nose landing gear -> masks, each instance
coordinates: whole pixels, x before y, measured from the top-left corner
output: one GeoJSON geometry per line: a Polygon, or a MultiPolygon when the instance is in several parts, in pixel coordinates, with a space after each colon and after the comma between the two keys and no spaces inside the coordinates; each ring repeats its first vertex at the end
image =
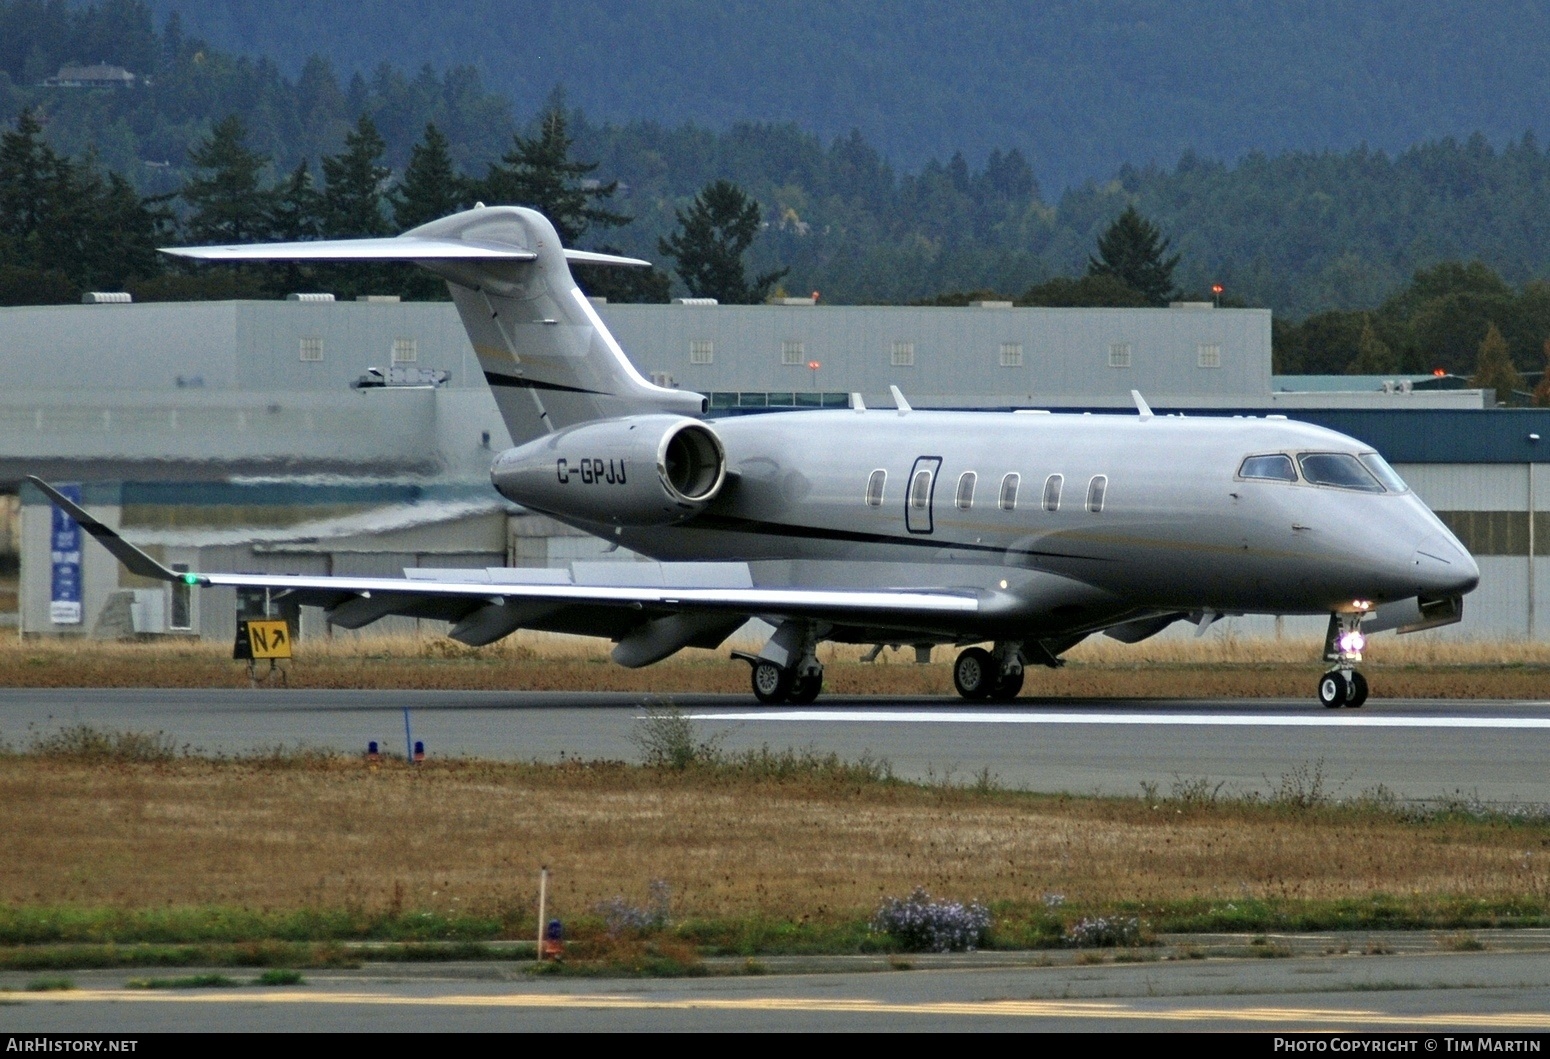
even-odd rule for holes
{"type": "Polygon", "coordinates": [[[1360,631],[1361,613],[1332,613],[1325,648],[1325,659],[1337,662],[1335,667],[1321,676],[1318,687],[1318,699],[1325,708],[1359,708],[1365,703],[1369,691],[1367,679],[1353,667],[1361,662],[1365,639],[1360,631]]]}

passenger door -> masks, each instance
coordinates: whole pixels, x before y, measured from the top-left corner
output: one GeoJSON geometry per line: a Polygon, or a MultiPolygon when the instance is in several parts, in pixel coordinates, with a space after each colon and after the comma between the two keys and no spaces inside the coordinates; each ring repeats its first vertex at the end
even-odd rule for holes
{"type": "Polygon", "coordinates": [[[915,460],[905,492],[906,524],[908,532],[916,534],[931,534],[934,529],[932,508],[936,481],[942,460],[940,456],[922,456],[915,460]]]}

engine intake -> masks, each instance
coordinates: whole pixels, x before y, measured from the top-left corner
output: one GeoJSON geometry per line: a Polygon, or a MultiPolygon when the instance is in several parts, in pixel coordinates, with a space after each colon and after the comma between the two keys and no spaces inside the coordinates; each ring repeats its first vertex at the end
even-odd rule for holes
{"type": "Polygon", "coordinates": [[[562,517],[615,525],[658,525],[681,521],[695,514],[718,495],[726,480],[726,455],[720,440],[710,427],[695,420],[669,415],[645,415],[581,424],[503,452],[492,467],[492,482],[501,494],[522,505],[562,517]]]}

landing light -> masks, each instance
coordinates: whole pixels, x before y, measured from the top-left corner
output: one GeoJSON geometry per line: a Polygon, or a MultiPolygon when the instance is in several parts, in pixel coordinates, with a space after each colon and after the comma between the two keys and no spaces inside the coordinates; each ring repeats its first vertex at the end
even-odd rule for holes
{"type": "Polygon", "coordinates": [[[1337,642],[1340,652],[1346,654],[1358,654],[1362,652],[1365,646],[1365,636],[1357,630],[1353,630],[1340,635],[1337,642]]]}
{"type": "Polygon", "coordinates": [[[1359,612],[1365,612],[1371,609],[1373,605],[1371,601],[1362,599],[1353,600],[1353,608],[1359,612]]]}

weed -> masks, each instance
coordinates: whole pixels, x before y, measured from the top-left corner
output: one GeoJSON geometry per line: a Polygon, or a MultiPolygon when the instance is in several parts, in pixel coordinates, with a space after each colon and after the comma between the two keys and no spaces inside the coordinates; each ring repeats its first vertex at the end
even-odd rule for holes
{"type": "Polygon", "coordinates": [[[609,936],[616,939],[627,932],[637,933],[663,929],[669,924],[671,893],[668,883],[662,879],[654,879],[649,885],[649,895],[645,906],[631,906],[623,896],[616,896],[596,906],[595,911],[604,918],[609,936]]]}
{"type": "Polygon", "coordinates": [[[917,887],[906,899],[886,899],[872,918],[872,931],[893,938],[905,951],[926,952],[972,951],[983,943],[991,924],[991,917],[987,908],[977,903],[963,904],[958,902],[934,901],[924,889],[917,887]]]}
{"type": "Polygon", "coordinates": [[[1080,965],[1098,965],[1105,962],[1105,957],[1101,952],[1093,951],[1082,951],[1077,954],[1075,962],[1080,965]]]}
{"type": "Polygon", "coordinates": [[[1389,955],[1394,954],[1396,950],[1386,943],[1380,940],[1371,940],[1364,946],[1363,953],[1370,956],[1377,955],[1389,955]]]}
{"type": "Polygon", "coordinates": [[[1479,938],[1472,934],[1465,932],[1458,932],[1439,937],[1438,942],[1440,947],[1448,951],[1459,952],[1472,952],[1486,950],[1486,945],[1479,938]]]}
{"type": "Polygon", "coordinates": [[[173,760],[178,754],[176,745],[166,733],[117,732],[107,731],[83,724],[62,729],[52,734],[38,737],[32,744],[31,753],[41,757],[64,758],[97,762],[123,762],[127,763],[164,762],[173,760]]]}
{"type": "Polygon", "coordinates": [[[26,990],[32,992],[65,991],[74,989],[75,985],[71,979],[63,977],[45,977],[31,980],[26,986],[26,990]]]}
{"type": "Polygon", "coordinates": [[[1225,781],[1220,781],[1214,784],[1206,777],[1201,777],[1186,779],[1175,773],[1170,794],[1169,801],[1187,808],[1207,808],[1215,806],[1225,785],[1225,781]]]}
{"type": "Polygon", "coordinates": [[[285,969],[272,969],[265,972],[253,981],[255,985],[270,987],[300,985],[305,983],[303,976],[297,971],[285,969]]]}
{"type": "Polygon", "coordinates": [[[1099,916],[1080,920],[1068,928],[1065,934],[1065,941],[1068,946],[1076,948],[1135,946],[1141,941],[1141,929],[1139,919],[1135,917],[1107,917],[1099,916]]]}
{"type": "Polygon", "coordinates": [[[1310,765],[1306,762],[1281,775],[1279,783],[1274,785],[1266,778],[1266,786],[1274,786],[1269,801],[1276,806],[1297,811],[1305,811],[1325,807],[1332,802],[1332,794],[1327,788],[1328,779],[1325,774],[1324,759],[1320,758],[1310,765]]]}
{"type": "Polygon", "coordinates": [[[230,988],[238,986],[239,982],[224,975],[211,973],[173,978],[141,978],[131,979],[126,982],[126,987],[134,989],[183,989],[206,988],[230,988]]]}
{"type": "Polygon", "coordinates": [[[914,963],[907,959],[897,956],[891,956],[888,961],[889,968],[896,971],[906,971],[914,969],[914,963]]]}
{"type": "Polygon", "coordinates": [[[722,762],[721,739],[718,735],[697,742],[695,727],[692,720],[677,708],[669,704],[665,706],[648,706],[643,717],[637,721],[632,738],[642,755],[643,763],[648,767],[681,771],[695,765],[714,765],[722,762]]]}
{"type": "Polygon", "coordinates": [[[751,976],[760,976],[769,974],[769,969],[767,965],[757,960],[750,957],[742,966],[742,973],[751,976]]]}

